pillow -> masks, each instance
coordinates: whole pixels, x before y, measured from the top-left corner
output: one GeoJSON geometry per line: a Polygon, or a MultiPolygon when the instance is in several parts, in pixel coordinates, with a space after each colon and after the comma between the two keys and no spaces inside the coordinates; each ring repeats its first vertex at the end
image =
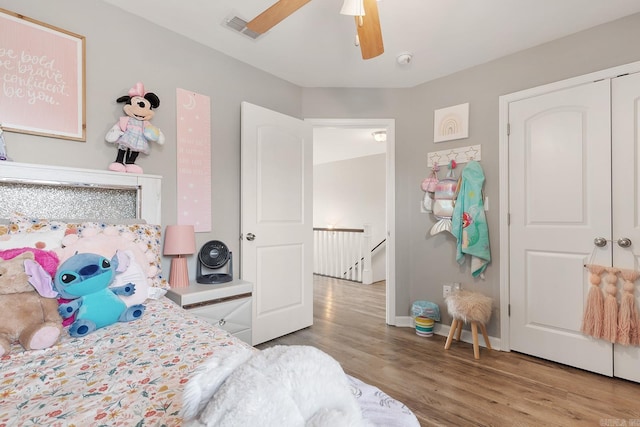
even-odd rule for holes
{"type": "MultiPolygon", "coordinates": [[[[148,224],[143,220],[126,219],[118,220],[113,223],[76,220],[53,220],[30,217],[21,213],[15,212],[10,217],[9,233],[27,233],[36,231],[41,232],[62,229],[65,234],[76,234],[80,237],[87,235],[94,235],[98,233],[106,233],[112,235],[122,235],[139,245],[147,258],[147,262],[138,261],[150,279],[150,286],[168,289],[170,285],[161,277],[162,262],[160,249],[161,245],[161,226],[148,224]],[[148,265],[148,270],[143,266],[148,265]]],[[[0,237],[2,234],[2,228],[0,224],[0,237]]]]}
{"type": "Polygon", "coordinates": [[[152,286],[163,287],[168,287],[168,285],[161,277],[162,262],[161,255],[161,225],[156,225],[143,223],[131,224],[108,224],[96,222],[86,222],[79,225],[77,229],[79,236],[93,235],[97,232],[109,235],[119,235],[131,240],[145,253],[149,266],[148,275],[152,280],[152,286]]]}
{"type": "Polygon", "coordinates": [[[65,233],[65,229],[59,228],[60,229],[41,232],[36,232],[0,235],[0,249],[8,249],[28,247],[49,250],[53,250],[60,247],[65,233]]]}
{"type": "Polygon", "coordinates": [[[15,212],[11,214],[9,228],[9,233],[12,234],[27,233],[40,232],[53,231],[62,229],[64,231],[67,227],[66,223],[59,221],[30,217],[21,213],[15,212]]]}
{"type": "Polygon", "coordinates": [[[117,250],[124,251],[131,250],[134,258],[146,277],[148,286],[168,288],[168,284],[161,276],[160,240],[161,230],[160,226],[145,224],[119,225],[113,225],[98,223],[83,223],[74,228],[67,229],[67,234],[62,241],[62,247],[58,253],[61,263],[77,252],[93,252],[111,258],[117,250]]]}
{"type": "Polygon", "coordinates": [[[58,256],[61,264],[68,259],[77,253],[93,253],[98,254],[110,259],[119,251],[126,253],[129,257],[130,261],[129,267],[123,272],[116,275],[111,286],[119,286],[130,282],[136,284],[136,293],[129,297],[122,297],[123,301],[129,306],[137,303],[141,303],[145,301],[148,295],[148,289],[150,285],[150,279],[144,267],[149,265],[144,252],[131,241],[121,236],[111,236],[103,234],[98,234],[91,236],[83,237],[74,234],[65,236],[63,240],[63,247],[54,251],[58,256]]]}
{"type": "Polygon", "coordinates": [[[114,279],[110,287],[124,286],[125,285],[131,283],[135,284],[135,293],[130,296],[119,296],[125,303],[129,307],[136,304],[143,304],[149,295],[149,286],[147,278],[141,266],[136,262],[134,253],[130,250],[125,250],[124,253],[128,255],[130,260],[128,268],[123,272],[115,275],[114,279]]]}
{"type": "Polygon", "coordinates": [[[0,237],[9,233],[9,229],[10,221],[9,219],[1,218],[0,219],[0,237]]]}
{"type": "MultiPolygon", "coordinates": [[[[33,231],[47,231],[51,229],[61,228],[67,228],[79,225],[83,223],[99,223],[107,225],[98,221],[86,219],[50,219],[31,217],[22,213],[16,212],[11,214],[11,218],[6,223],[0,218],[0,230],[3,224],[11,225],[13,233],[33,231]]],[[[146,224],[146,220],[131,218],[124,218],[122,219],[110,221],[112,225],[125,225],[146,224]]]]}

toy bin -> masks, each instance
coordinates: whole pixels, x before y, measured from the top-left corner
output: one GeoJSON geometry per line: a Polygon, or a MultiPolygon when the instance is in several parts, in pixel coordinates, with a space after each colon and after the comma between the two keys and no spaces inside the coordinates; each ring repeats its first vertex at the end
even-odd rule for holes
{"type": "Polygon", "coordinates": [[[440,321],[440,311],[438,305],[432,302],[426,301],[415,301],[412,305],[411,313],[415,326],[416,334],[420,336],[429,337],[433,335],[435,321],[440,321]]]}
{"type": "Polygon", "coordinates": [[[433,336],[433,330],[435,322],[433,319],[419,316],[414,319],[415,325],[416,334],[420,336],[427,337],[433,336]]]}

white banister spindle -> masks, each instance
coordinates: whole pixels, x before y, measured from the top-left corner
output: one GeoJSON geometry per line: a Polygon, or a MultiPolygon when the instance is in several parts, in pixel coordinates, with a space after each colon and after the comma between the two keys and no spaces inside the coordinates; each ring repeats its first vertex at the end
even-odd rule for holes
{"type": "Polygon", "coordinates": [[[338,233],[339,244],[338,247],[337,259],[339,259],[339,268],[337,272],[336,276],[340,276],[345,270],[345,261],[346,257],[345,248],[345,233],[338,233]]]}
{"type": "Polygon", "coordinates": [[[332,258],[334,262],[334,268],[332,272],[332,276],[337,277],[340,273],[340,261],[339,257],[340,251],[340,239],[341,233],[335,231],[333,236],[334,240],[334,245],[332,253],[332,258]]]}
{"type": "Polygon", "coordinates": [[[327,234],[326,258],[327,267],[326,270],[326,274],[330,276],[333,274],[332,252],[333,242],[333,231],[329,231],[327,234]]]}
{"type": "Polygon", "coordinates": [[[318,272],[320,271],[319,266],[319,245],[318,232],[319,231],[315,230],[313,231],[314,241],[313,246],[314,250],[313,259],[313,266],[314,272],[318,272]]]}
{"type": "Polygon", "coordinates": [[[322,251],[321,249],[322,257],[322,263],[321,274],[326,275],[328,274],[327,264],[328,256],[327,250],[328,244],[328,234],[326,231],[322,231],[322,240],[321,238],[322,246],[322,251]]]}
{"type": "Polygon", "coordinates": [[[355,249],[358,255],[357,256],[357,276],[356,281],[361,282],[362,282],[362,261],[361,263],[362,257],[362,236],[361,233],[358,237],[358,241],[355,247],[355,249]]]}
{"type": "Polygon", "coordinates": [[[362,281],[363,284],[369,284],[373,283],[373,276],[371,256],[371,250],[368,248],[371,248],[371,231],[372,227],[371,224],[364,224],[364,232],[362,236],[362,242],[361,247],[363,251],[363,258],[362,266],[363,264],[362,281]]]}
{"type": "Polygon", "coordinates": [[[336,266],[335,252],[336,244],[336,232],[332,230],[329,233],[329,242],[327,254],[329,266],[328,273],[329,276],[334,276],[337,269],[336,266]]]}
{"type": "Polygon", "coordinates": [[[320,230],[318,230],[316,235],[317,241],[316,239],[317,248],[316,248],[318,263],[318,269],[316,270],[318,274],[322,274],[323,268],[323,261],[324,257],[322,241],[323,237],[323,232],[320,230]]]}
{"type": "MultiPolygon", "coordinates": [[[[352,259],[354,258],[353,249],[353,236],[350,232],[347,237],[347,240],[348,244],[346,248],[346,254],[347,258],[352,259]]],[[[354,280],[353,275],[353,270],[352,268],[348,268],[344,270],[344,278],[348,280],[354,280]]]]}
{"type": "Polygon", "coordinates": [[[355,263],[352,262],[352,269],[353,273],[352,276],[352,280],[359,281],[359,276],[358,272],[359,264],[359,245],[360,235],[355,233],[352,236],[352,244],[351,246],[353,254],[351,258],[353,260],[355,260],[355,263]]]}

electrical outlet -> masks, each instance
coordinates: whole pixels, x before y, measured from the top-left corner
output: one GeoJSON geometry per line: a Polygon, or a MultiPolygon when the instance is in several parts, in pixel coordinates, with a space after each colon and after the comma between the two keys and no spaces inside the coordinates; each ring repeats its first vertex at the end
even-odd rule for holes
{"type": "Polygon", "coordinates": [[[445,298],[451,294],[452,289],[451,285],[443,285],[443,298],[445,298]]]}

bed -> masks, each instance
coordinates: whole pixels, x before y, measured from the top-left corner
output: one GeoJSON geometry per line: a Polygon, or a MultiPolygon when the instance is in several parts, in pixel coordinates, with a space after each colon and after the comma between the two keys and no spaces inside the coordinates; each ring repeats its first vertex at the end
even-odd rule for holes
{"type": "MultiPolygon", "coordinates": [[[[83,337],[71,337],[64,329],[58,343],[41,350],[24,350],[19,343],[13,343],[9,352],[0,357],[0,426],[183,426],[182,410],[185,387],[204,363],[219,355],[243,351],[260,352],[235,337],[184,310],[164,296],[167,286],[162,275],[161,257],[160,177],[122,174],[110,172],[32,165],[2,163],[0,167],[0,196],[3,201],[0,216],[0,251],[17,244],[55,253],[63,259],[79,247],[129,251],[133,264],[140,267],[126,279],[140,283],[140,295],[126,304],[143,303],[146,308],[143,316],[133,322],[119,322],[97,330],[83,337]],[[97,200],[94,206],[79,212],[76,203],[63,203],[73,206],[73,216],[66,210],[50,212],[46,205],[59,205],[65,197],[97,200]],[[113,209],[113,198],[128,200],[127,206],[113,209]],[[87,198],[87,189],[98,194],[87,198]],[[25,198],[32,201],[24,205],[25,198]]],[[[372,425],[389,426],[419,426],[417,420],[409,408],[373,387],[347,375],[349,387],[367,421],[372,425]]]]}

